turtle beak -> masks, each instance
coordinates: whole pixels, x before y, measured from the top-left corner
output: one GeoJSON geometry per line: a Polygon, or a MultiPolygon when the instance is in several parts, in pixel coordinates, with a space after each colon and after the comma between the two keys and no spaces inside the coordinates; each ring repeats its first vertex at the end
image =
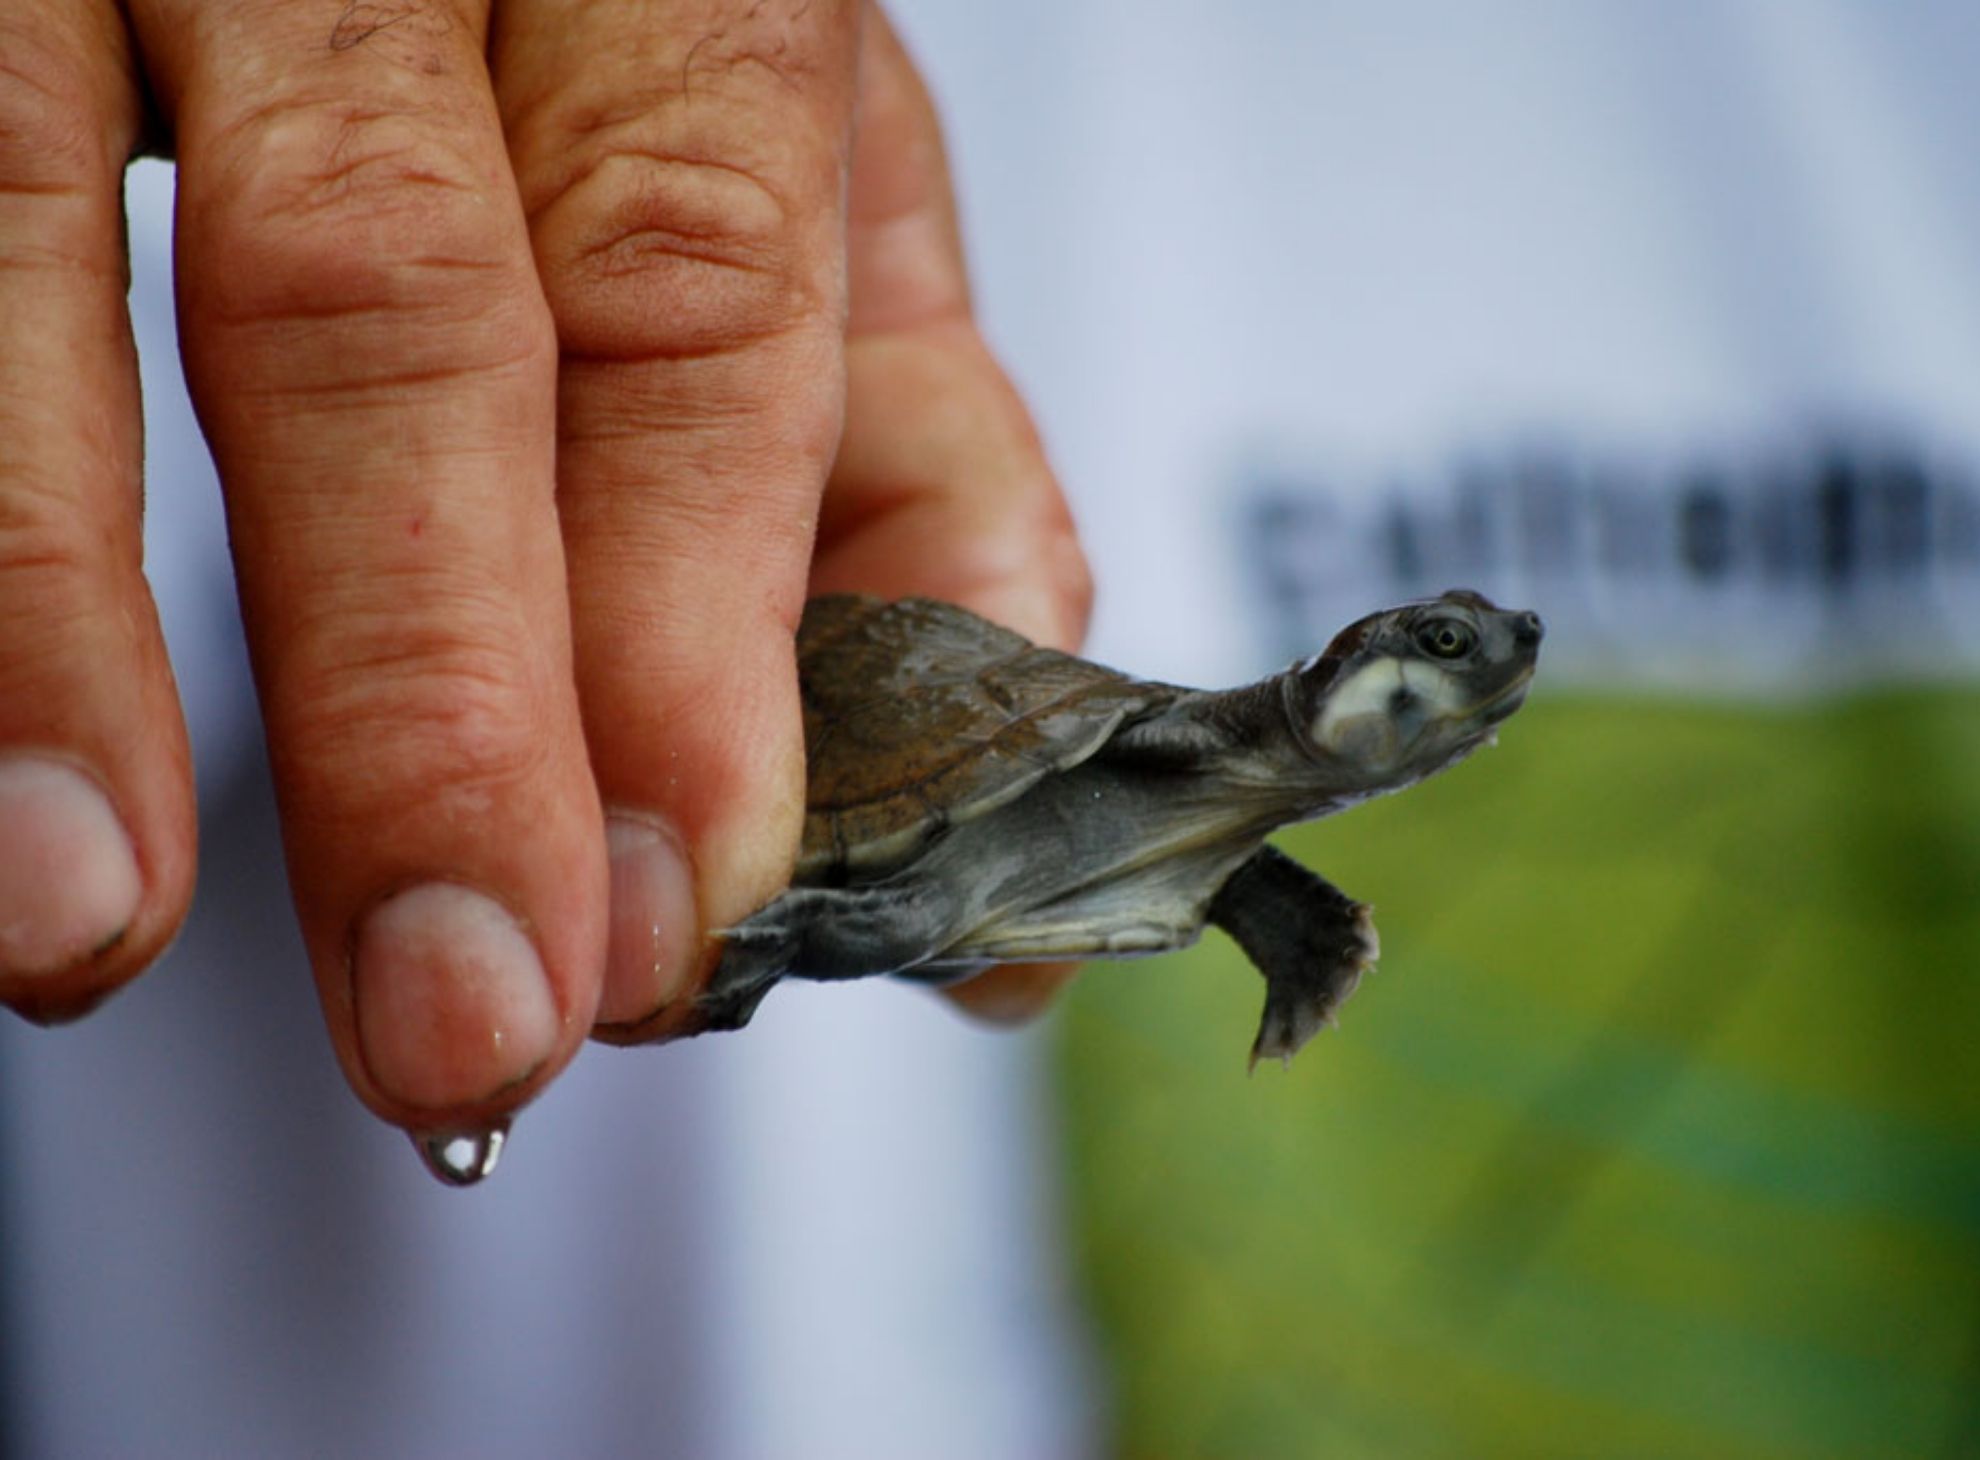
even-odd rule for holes
{"type": "MultiPolygon", "coordinates": [[[[1480,707],[1480,714],[1487,725],[1496,726],[1508,718],[1522,706],[1534,677],[1534,669],[1530,664],[1504,689],[1480,707]]],[[[1541,631],[1535,618],[1536,634],[1541,631]]]]}

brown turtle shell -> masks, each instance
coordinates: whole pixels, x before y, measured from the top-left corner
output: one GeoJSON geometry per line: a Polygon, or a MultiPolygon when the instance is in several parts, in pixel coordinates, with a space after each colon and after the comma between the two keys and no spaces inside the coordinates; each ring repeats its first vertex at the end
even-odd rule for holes
{"type": "Polygon", "coordinates": [[[951,604],[919,598],[891,602],[866,595],[830,595],[809,602],[796,638],[808,760],[808,808],[796,881],[817,883],[880,877],[908,862],[939,830],[1007,805],[1047,775],[1076,765],[1098,751],[1126,721],[1165,704],[1179,692],[1043,647],[951,604]]]}

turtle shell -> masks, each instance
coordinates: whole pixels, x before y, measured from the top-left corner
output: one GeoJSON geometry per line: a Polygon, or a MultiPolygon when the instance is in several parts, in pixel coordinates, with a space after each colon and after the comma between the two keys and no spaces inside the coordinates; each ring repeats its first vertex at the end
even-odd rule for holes
{"type": "Polygon", "coordinates": [[[796,881],[822,883],[879,877],[905,864],[944,827],[985,814],[1020,797],[1045,776],[1078,764],[1100,749],[1123,723],[1171,700],[1179,692],[1040,646],[953,605],[919,598],[892,602],[864,595],[831,595],[808,603],[796,639],[808,756],[808,808],[796,881]]]}

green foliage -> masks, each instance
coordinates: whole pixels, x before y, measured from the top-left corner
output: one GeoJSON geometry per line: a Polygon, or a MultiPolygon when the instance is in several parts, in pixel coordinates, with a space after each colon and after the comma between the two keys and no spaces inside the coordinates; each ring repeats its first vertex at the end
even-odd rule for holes
{"type": "Polygon", "coordinates": [[[1114,1380],[1119,1452],[1132,1457],[1843,1456],[1980,1453],[1980,848],[1980,694],[1920,691],[1776,710],[1592,699],[1537,701],[1506,728],[1504,745],[1424,787],[1286,836],[1286,849],[1376,907],[1386,953],[1343,1014],[1289,1069],[1244,1070],[1263,985],[1220,933],[1169,960],[1090,969],[1068,1003],[1060,1061],[1074,1219],[1090,1303],[1114,1380]]]}

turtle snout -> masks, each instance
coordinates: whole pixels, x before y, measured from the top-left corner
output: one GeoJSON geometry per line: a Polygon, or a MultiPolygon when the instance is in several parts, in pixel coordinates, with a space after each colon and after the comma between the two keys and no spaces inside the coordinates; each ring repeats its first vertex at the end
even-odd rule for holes
{"type": "Polygon", "coordinates": [[[1512,629],[1515,642],[1524,647],[1531,648],[1538,646],[1544,635],[1544,624],[1536,612],[1526,611],[1514,616],[1512,629]]]}

